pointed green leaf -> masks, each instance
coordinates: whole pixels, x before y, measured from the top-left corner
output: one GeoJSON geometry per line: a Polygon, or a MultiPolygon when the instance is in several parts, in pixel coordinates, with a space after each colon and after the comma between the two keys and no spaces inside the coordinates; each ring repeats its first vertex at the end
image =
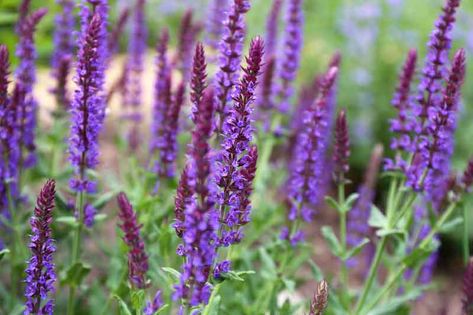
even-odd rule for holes
{"type": "Polygon", "coordinates": [[[358,255],[364,247],[364,246],[370,242],[368,238],[364,238],[359,244],[352,248],[344,255],[343,259],[346,260],[350,259],[350,258],[358,255]]]}
{"type": "Polygon", "coordinates": [[[179,280],[181,276],[181,273],[178,271],[170,267],[162,267],[161,269],[170,275],[174,278],[176,279],[174,280],[179,280]]]}
{"type": "Polygon", "coordinates": [[[342,208],[335,199],[330,196],[326,196],[325,199],[326,203],[332,208],[338,211],[339,212],[343,211],[342,210],[341,208],[342,208]]]}
{"type": "Polygon", "coordinates": [[[144,308],[145,304],[145,291],[143,290],[133,290],[131,293],[131,301],[134,310],[140,311],[144,308]]]}
{"type": "Polygon", "coordinates": [[[369,225],[376,228],[383,228],[387,226],[387,219],[385,215],[375,206],[373,205],[371,208],[370,216],[368,222],[369,225]]]}
{"type": "Polygon", "coordinates": [[[354,193],[350,195],[345,202],[344,208],[345,208],[347,212],[351,210],[353,207],[354,203],[358,200],[359,196],[359,194],[358,193],[354,193]]]}
{"type": "Polygon", "coordinates": [[[114,298],[117,300],[119,307],[119,315],[132,315],[132,314],[127,305],[119,296],[115,295],[114,294],[114,298]]]}
{"type": "Polygon", "coordinates": [[[338,239],[334,233],[332,228],[328,226],[324,226],[321,230],[322,234],[327,242],[328,245],[331,251],[335,256],[340,257],[340,255],[343,255],[342,250],[340,243],[338,239]]]}
{"type": "Polygon", "coordinates": [[[2,260],[9,255],[10,251],[10,250],[6,248],[0,251],[0,261],[2,260]]]}
{"type": "Polygon", "coordinates": [[[55,221],[59,223],[62,223],[75,228],[78,227],[78,223],[76,217],[72,216],[60,216],[62,217],[58,217],[55,221]]]}

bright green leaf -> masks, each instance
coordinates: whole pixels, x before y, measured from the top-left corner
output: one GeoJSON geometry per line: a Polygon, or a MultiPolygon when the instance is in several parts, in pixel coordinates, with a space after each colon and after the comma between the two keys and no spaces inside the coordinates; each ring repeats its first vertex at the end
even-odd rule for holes
{"type": "Polygon", "coordinates": [[[55,221],[59,223],[63,223],[69,226],[74,227],[74,228],[78,226],[78,223],[76,217],[72,216],[60,216],[62,217],[58,217],[55,221]]]}
{"type": "Polygon", "coordinates": [[[174,280],[179,280],[181,276],[181,273],[178,271],[170,267],[162,267],[161,269],[176,279],[174,280]]]}
{"type": "Polygon", "coordinates": [[[321,230],[322,234],[327,242],[328,245],[331,251],[335,256],[339,257],[343,255],[341,245],[338,239],[334,233],[332,228],[328,226],[324,226],[321,230]]]}
{"type": "Polygon", "coordinates": [[[385,215],[375,206],[374,205],[371,207],[371,211],[368,223],[371,227],[379,228],[383,228],[387,226],[387,219],[385,215]]]}

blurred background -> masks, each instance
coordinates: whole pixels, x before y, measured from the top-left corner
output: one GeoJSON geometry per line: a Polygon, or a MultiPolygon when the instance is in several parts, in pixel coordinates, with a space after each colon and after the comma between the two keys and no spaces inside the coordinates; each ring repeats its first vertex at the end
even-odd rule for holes
{"type": "MultiPolygon", "coordinates": [[[[301,67],[298,77],[298,86],[312,81],[315,74],[324,70],[332,54],[337,51],[342,53],[341,79],[338,94],[338,106],[348,108],[352,140],[352,156],[353,178],[361,179],[372,148],[377,142],[389,147],[390,136],[388,120],[396,114],[390,104],[400,68],[409,49],[418,48],[422,61],[428,39],[444,0],[304,0],[305,19],[304,44],[301,67]]],[[[175,46],[181,17],[186,9],[193,8],[197,17],[205,22],[208,13],[206,0],[148,0],[146,13],[149,32],[148,44],[150,57],[154,55],[153,50],[161,28],[166,25],[171,31],[171,46],[175,46]]],[[[464,87],[453,169],[462,170],[473,151],[472,138],[473,128],[473,71],[469,71],[464,87]]],[[[39,27],[36,39],[39,55],[39,66],[46,79],[52,50],[52,38],[54,17],[57,6],[53,0],[32,1],[33,8],[48,6],[49,13],[39,27]]],[[[454,48],[465,47],[468,54],[469,70],[473,69],[473,0],[464,0],[461,6],[454,32],[454,48]]],[[[6,44],[13,53],[17,38],[13,30],[17,17],[17,10],[20,0],[0,0],[0,42],[6,44]]],[[[444,237],[438,273],[448,273],[451,268],[461,265],[461,245],[459,228],[458,235],[454,232],[444,237]]],[[[256,35],[264,35],[266,20],[272,0],[252,0],[252,8],[248,15],[248,39],[256,35]]],[[[116,20],[121,10],[130,0],[109,1],[111,8],[111,24],[116,20]]],[[[122,53],[127,50],[126,36],[122,36],[120,45],[122,53]]],[[[384,182],[380,180],[379,195],[382,195],[384,182]]],[[[152,64],[145,66],[152,73],[152,64]]],[[[149,92],[146,98],[151,99],[151,86],[149,92]]],[[[152,59],[148,57],[147,62],[151,63],[152,59]]]]}

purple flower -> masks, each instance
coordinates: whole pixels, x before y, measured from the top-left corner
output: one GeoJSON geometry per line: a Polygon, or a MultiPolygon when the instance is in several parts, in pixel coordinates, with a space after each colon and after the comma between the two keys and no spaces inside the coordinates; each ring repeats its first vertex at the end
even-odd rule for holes
{"type": "Polygon", "coordinates": [[[16,49],[16,55],[20,61],[15,73],[16,84],[25,94],[24,98],[17,113],[20,133],[19,142],[20,140],[21,155],[20,164],[25,167],[32,167],[36,162],[36,153],[35,136],[37,109],[38,105],[33,93],[33,87],[36,81],[36,69],[35,62],[37,58],[37,54],[34,41],[34,36],[37,25],[48,11],[44,7],[24,17],[24,19],[20,20],[18,26],[19,42],[16,49]]]}
{"type": "Polygon", "coordinates": [[[302,0],[289,0],[286,15],[286,24],[282,62],[279,74],[281,80],[280,84],[279,93],[280,102],[279,107],[282,112],[287,112],[289,109],[289,102],[294,93],[293,83],[296,77],[299,66],[303,42],[303,24],[304,22],[302,6],[302,0]]]}
{"type": "Polygon", "coordinates": [[[189,80],[189,76],[191,68],[192,54],[194,44],[197,36],[201,29],[199,24],[193,24],[193,13],[192,9],[188,9],[182,17],[181,24],[179,32],[178,45],[174,63],[180,71],[182,75],[182,79],[185,83],[189,80]]]}
{"type": "Polygon", "coordinates": [[[462,300],[462,310],[464,315],[470,314],[473,310],[473,261],[470,257],[470,259],[467,265],[463,280],[463,292],[464,296],[462,300]]]}
{"type": "MultiPolygon", "coordinates": [[[[12,206],[9,202],[9,196],[14,202],[18,197],[18,189],[17,185],[18,179],[18,164],[20,156],[19,151],[16,114],[18,106],[23,102],[24,94],[20,89],[15,88],[11,100],[8,96],[8,90],[10,70],[9,54],[6,46],[0,44],[0,157],[0,181],[2,184],[0,187],[0,216],[9,217],[9,211],[12,206]]],[[[1,223],[0,227],[4,227],[1,223]]]]}
{"type": "Polygon", "coordinates": [[[194,201],[193,194],[193,188],[195,183],[193,182],[189,175],[189,167],[187,164],[181,175],[179,183],[177,189],[175,200],[175,207],[174,211],[175,215],[175,222],[173,226],[175,228],[176,234],[180,237],[182,237],[184,230],[185,210],[190,207],[194,201]]]}
{"type": "Polygon", "coordinates": [[[167,58],[168,32],[164,30],[157,48],[158,54],[156,62],[157,66],[157,74],[155,86],[155,98],[153,110],[152,138],[151,139],[151,153],[153,154],[159,151],[159,157],[155,168],[160,176],[166,178],[170,178],[174,177],[175,169],[175,162],[177,158],[178,142],[177,144],[178,121],[181,108],[184,102],[185,94],[185,85],[182,80],[177,89],[175,95],[172,94],[171,87],[171,70],[167,58]]]}
{"type": "Polygon", "coordinates": [[[461,180],[461,182],[463,186],[466,191],[470,190],[473,183],[473,159],[470,159],[466,168],[463,173],[461,180]]]}
{"type": "Polygon", "coordinates": [[[224,261],[217,263],[214,268],[214,272],[213,274],[214,278],[219,279],[221,278],[222,274],[228,273],[231,269],[231,262],[227,260],[224,260],[224,261]]]}
{"type": "Polygon", "coordinates": [[[128,49],[129,57],[127,61],[127,75],[125,79],[125,83],[127,87],[124,99],[124,106],[129,107],[130,113],[128,117],[132,124],[128,138],[130,148],[134,150],[137,149],[139,136],[139,127],[142,119],[142,115],[140,111],[140,107],[142,104],[142,78],[144,58],[146,51],[147,31],[145,21],[145,0],[137,0],[134,9],[132,17],[132,26],[128,49]]]}
{"type": "Polygon", "coordinates": [[[54,208],[55,188],[55,182],[52,180],[48,180],[39,194],[33,216],[30,221],[32,229],[31,241],[29,245],[32,255],[28,262],[25,281],[26,285],[25,292],[26,301],[24,314],[53,314],[54,304],[53,300],[47,296],[55,291],[54,285],[56,280],[55,266],[53,260],[53,255],[56,250],[52,236],[51,224],[52,222],[52,212],[54,208]]]}
{"type": "Polygon", "coordinates": [[[266,26],[265,47],[268,59],[275,57],[275,52],[277,48],[277,42],[279,30],[279,23],[280,17],[283,1],[281,0],[273,0],[270,12],[266,20],[266,26]]]}
{"type": "Polygon", "coordinates": [[[148,301],[143,311],[144,313],[144,315],[153,315],[163,306],[162,295],[160,290],[158,290],[155,295],[152,301],[148,301]]]}
{"type": "Polygon", "coordinates": [[[393,137],[391,141],[391,149],[396,150],[399,155],[395,157],[395,160],[387,160],[386,167],[388,169],[399,169],[404,170],[406,166],[406,163],[400,155],[403,152],[413,152],[415,148],[414,147],[411,136],[413,132],[415,132],[416,123],[412,113],[413,105],[413,100],[411,94],[411,86],[415,75],[417,59],[417,51],[413,49],[409,51],[399,79],[399,84],[393,99],[392,104],[398,112],[397,118],[390,121],[390,130],[398,135],[397,137],[393,137]]]}
{"type": "Polygon", "coordinates": [[[441,89],[442,91],[442,79],[447,76],[447,72],[448,54],[451,48],[451,34],[456,17],[455,17],[457,9],[460,4],[460,0],[446,0],[443,10],[443,14],[440,16],[435,24],[435,28],[431,35],[428,45],[428,51],[419,86],[418,91],[417,103],[413,106],[413,113],[417,117],[413,130],[417,133],[421,134],[414,139],[415,151],[415,156],[407,172],[407,185],[415,190],[421,190],[423,173],[426,166],[426,159],[417,155],[423,155],[422,151],[425,151],[425,139],[428,133],[430,119],[432,110],[435,111],[440,108],[442,100],[441,89]]]}
{"type": "Polygon", "coordinates": [[[205,88],[208,86],[206,82],[207,78],[205,53],[203,45],[199,42],[196,46],[193,60],[193,64],[191,80],[191,87],[190,98],[192,105],[192,118],[195,124],[194,117],[197,111],[197,105],[201,102],[205,88]]]}
{"type": "Polygon", "coordinates": [[[71,189],[77,192],[84,191],[91,193],[95,188],[95,182],[87,178],[86,169],[94,169],[99,162],[98,158],[99,152],[98,139],[99,133],[102,128],[104,115],[103,98],[103,86],[104,58],[100,54],[101,31],[103,22],[101,16],[95,12],[85,32],[81,35],[79,48],[78,61],[75,79],[77,86],[71,106],[71,125],[69,143],[69,159],[75,170],[75,175],[71,182],[71,189]]]}
{"type": "MultiPolygon", "coordinates": [[[[326,160],[326,145],[329,141],[325,138],[331,133],[327,130],[328,126],[327,107],[338,73],[338,68],[332,67],[327,73],[323,81],[319,95],[316,101],[305,113],[303,122],[304,126],[298,134],[293,156],[293,163],[290,168],[291,172],[287,185],[288,193],[288,220],[293,223],[297,219],[302,219],[308,222],[312,220],[316,206],[319,202],[323,191],[324,177],[324,167],[326,160]]],[[[295,235],[288,235],[289,239],[295,235]]]]}
{"type": "Polygon", "coordinates": [[[244,15],[250,10],[250,4],[248,0],[234,0],[225,23],[225,29],[220,44],[219,69],[215,76],[216,102],[216,111],[218,115],[216,126],[216,134],[221,134],[227,116],[229,111],[228,105],[232,100],[234,88],[238,82],[241,58],[243,49],[246,29],[244,19],[244,15]]]}
{"type": "MultiPolygon", "coordinates": [[[[347,244],[353,247],[359,245],[364,238],[371,238],[371,229],[368,223],[375,194],[375,187],[380,166],[382,160],[383,150],[382,146],[376,146],[372,153],[368,168],[366,172],[363,184],[358,190],[359,197],[353,207],[348,214],[347,227],[347,244]]],[[[348,266],[354,266],[358,264],[360,260],[359,257],[354,257],[348,261],[348,266]]],[[[362,258],[370,260],[369,251],[365,248],[362,258]]]]}
{"type": "Polygon", "coordinates": [[[52,71],[52,77],[56,80],[55,85],[52,91],[56,98],[57,106],[61,106],[63,108],[68,108],[70,103],[69,94],[67,87],[68,80],[72,64],[72,58],[75,46],[73,34],[75,27],[75,20],[73,14],[75,3],[71,0],[56,0],[56,3],[60,5],[61,11],[55,16],[54,45],[54,50],[51,61],[52,71]]]}
{"type": "Polygon", "coordinates": [[[203,99],[198,105],[195,118],[196,124],[192,137],[188,159],[189,175],[194,182],[192,188],[196,199],[196,203],[190,203],[185,210],[183,227],[182,244],[179,251],[186,255],[186,260],[183,264],[180,282],[175,285],[174,300],[185,299],[190,305],[207,304],[211,293],[211,286],[207,283],[216,253],[216,232],[219,226],[217,214],[214,208],[214,203],[211,196],[211,185],[210,178],[211,172],[210,147],[208,143],[212,133],[212,120],[214,112],[214,97],[213,90],[206,90],[203,99]]]}
{"type": "MultiPolygon", "coordinates": [[[[115,24],[113,29],[111,30],[110,35],[108,41],[107,50],[109,54],[109,61],[112,56],[118,51],[120,39],[123,33],[128,20],[130,16],[130,9],[128,8],[124,8],[120,13],[117,23],[115,24]]],[[[136,14],[135,17],[136,19],[136,14]]],[[[137,26],[136,24],[135,27],[137,26]]]]}
{"type": "Polygon", "coordinates": [[[210,0],[208,7],[208,17],[206,25],[206,32],[205,43],[214,50],[218,50],[218,45],[223,33],[224,27],[224,23],[222,17],[226,15],[229,5],[229,0],[210,0]]]}
{"type": "Polygon", "coordinates": [[[83,221],[84,225],[88,228],[90,228],[94,225],[95,221],[95,217],[97,213],[97,209],[92,205],[90,204],[86,204],[84,208],[84,216],[83,221]]]}
{"type": "Polygon", "coordinates": [[[148,286],[148,282],[146,278],[146,273],[148,270],[148,257],[145,251],[143,239],[140,234],[140,230],[143,225],[138,224],[136,214],[134,211],[132,206],[124,193],[120,193],[117,198],[118,203],[120,210],[118,216],[121,222],[119,226],[124,233],[123,240],[129,248],[128,256],[129,280],[132,286],[137,289],[143,289],[148,286]]]}
{"type": "Polygon", "coordinates": [[[350,154],[350,143],[348,125],[345,110],[341,110],[337,117],[335,129],[335,138],[333,158],[334,163],[334,167],[335,183],[342,184],[345,180],[345,176],[349,169],[349,161],[348,161],[350,154]]]}
{"type": "Polygon", "coordinates": [[[252,140],[253,128],[251,124],[255,89],[257,85],[263,56],[263,40],[258,37],[251,42],[249,57],[246,58],[248,65],[243,69],[244,74],[234,94],[234,105],[230,112],[223,128],[223,141],[219,159],[216,180],[219,190],[217,194],[217,201],[220,213],[220,220],[225,223],[226,227],[219,242],[225,245],[237,242],[241,239],[239,228],[249,222],[249,216],[251,208],[249,197],[252,190],[252,182],[256,171],[257,151],[256,146],[249,146],[252,140]],[[229,242],[224,241],[229,236],[235,236],[229,242]]]}

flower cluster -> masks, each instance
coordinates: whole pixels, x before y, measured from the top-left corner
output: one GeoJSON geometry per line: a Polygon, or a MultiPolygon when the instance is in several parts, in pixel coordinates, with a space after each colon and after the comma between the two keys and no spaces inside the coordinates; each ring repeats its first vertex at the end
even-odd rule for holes
{"type": "Polygon", "coordinates": [[[220,67],[214,78],[215,82],[216,96],[216,111],[218,115],[216,126],[216,133],[219,134],[222,132],[225,121],[229,111],[228,105],[230,104],[233,96],[233,91],[238,82],[240,65],[246,29],[244,21],[244,15],[250,10],[250,4],[248,0],[235,0],[229,11],[227,19],[224,23],[225,27],[219,47],[220,48],[219,63],[220,67]]]}
{"type": "Polygon", "coordinates": [[[252,140],[253,128],[251,124],[255,89],[257,85],[263,57],[263,42],[261,38],[256,38],[251,42],[249,55],[246,59],[248,66],[243,69],[244,73],[240,83],[235,91],[234,104],[223,127],[223,140],[221,153],[219,157],[216,182],[219,188],[217,195],[217,201],[220,213],[220,220],[228,227],[220,235],[219,245],[226,246],[239,242],[242,236],[242,232],[239,228],[249,222],[249,216],[251,208],[249,198],[253,178],[256,170],[257,152],[256,147],[249,145],[252,140]]]}
{"type": "MultiPolygon", "coordinates": [[[[332,66],[327,73],[323,81],[319,95],[317,99],[313,104],[305,113],[303,122],[304,126],[301,130],[297,137],[296,147],[294,148],[293,163],[288,184],[289,210],[288,217],[289,221],[294,222],[297,218],[301,218],[305,221],[309,222],[312,220],[316,205],[320,202],[323,179],[323,169],[326,159],[326,147],[327,139],[324,138],[330,133],[327,131],[328,125],[327,108],[338,73],[338,68],[332,66]]],[[[301,241],[303,237],[302,231],[293,231],[291,235],[288,228],[284,228],[281,234],[281,238],[290,240],[292,244],[301,241]]]]}
{"type": "Polygon", "coordinates": [[[75,177],[70,181],[71,188],[77,192],[85,191],[91,193],[95,191],[95,184],[92,180],[88,179],[87,173],[87,169],[94,169],[98,163],[99,148],[98,145],[98,136],[102,127],[104,111],[103,104],[103,83],[104,59],[100,54],[101,31],[103,22],[101,16],[97,13],[95,13],[85,31],[81,36],[77,68],[77,73],[75,77],[75,81],[78,87],[75,92],[73,101],[71,105],[71,126],[69,142],[69,158],[75,170],[75,177]]]}
{"type": "Polygon", "coordinates": [[[31,241],[29,247],[33,256],[29,259],[26,271],[26,280],[25,297],[27,298],[26,307],[24,314],[53,314],[54,307],[54,303],[52,299],[48,299],[49,294],[55,291],[54,285],[56,280],[55,266],[53,260],[53,255],[56,250],[52,236],[51,223],[52,225],[52,212],[54,208],[55,188],[55,182],[52,180],[48,180],[39,194],[33,216],[30,221],[32,229],[31,241]]]}
{"type": "Polygon", "coordinates": [[[60,5],[61,9],[60,13],[57,14],[55,20],[54,43],[55,50],[54,50],[51,61],[52,71],[52,75],[56,80],[55,85],[52,91],[56,98],[57,106],[61,106],[63,109],[69,107],[70,100],[67,84],[72,65],[72,61],[75,45],[73,36],[75,25],[75,20],[73,15],[74,1],[70,0],[55,0],[60,5]]]}
{"type": "Polygon", "coordinates": [[[338,114],[336,121],[335,132],[334,155],[334,168],[335,182],[341,184],[344,182],[344,178],[345,174],[349,171],[349,161],[348,161],[350,154],[350,143],[348,125],[345,110],[341,110],[338,114]]]}
{"type": "Polygon", "coordinates": [[[284,112],[286,112],[290,110],[289,102],[294,93],[293,83],[296,77],[299,66],[303,42],[302,26],[304,21],[302,7],[302,0],[289,0],[287,11],[284,44],[284,55],[279,74],[281,80],[279,90],[279,109],[284,112]]]}
{"type": "Polygon", "coordinates": [[[18,23],[19,42],[16,51],[16,55],[20,61],[15,73],[16,83],[16,89],[20,89],[24,95],[23,101],[19,104],[18,115],[18,127],[20,130],[20,136],[19,136],[21,155],[20,164],[26,167],[32,167],[36,162],[36,153],[35,136],[37,109],[38,105],[33,93],[33,86],[36,80],[36,71],[35,62],[37,58],[37,54],[34,41],[34,35],[38,24],[47,12],[47,9],[43,8],[26,15],[24,19],[20,19],[18,23]]]}
{"type": "Polygon", "coordinates": [[[195,121],[196,125],[192,135],[191,145],[189,149],[188,166],[188,176],[193,180],[192,190],[197,202],[189,203],[184,212],[184,217],[182,238],[183,242],[178,249],[178,253],[187,257],[182,267],[180,283],[175,286],[174,299],[184,299],[193,306],[207,303],[211,293],[211,286],[207,283],[216,252],[216,232],[218,228],[218,220],[211,194],[210,176],[211,172],[210,147],[208,143],[212,133],[212,122],[214,111],[214,94],[212,89],[207,89],[201,101],[197,105],[197,111],[195,115],[195,121]]]}
{"type": "Polygon", "coordinates": [[[129,248],[128,257],[129,280],[133,287],[139,289],[143,289],[148,286],[148,282],[146,278],[146,273],[148,270],[148,257],[145,251],[144,244],[140,234],[140,230],[142,226],[138,224],[136,215],[130,202],[124,193],[120,193],[117,198],[118,203],[120,210],[118,216],[121,221],[120,227],[124,234],[123,240],[129,248]]]}
{"type": "Polygon", "coordinates": [[[157,291],[152,301],[148,301],[143,311],[144,315],[154,315],[163,305],[162,296],[161,291],[157,291]]]}

